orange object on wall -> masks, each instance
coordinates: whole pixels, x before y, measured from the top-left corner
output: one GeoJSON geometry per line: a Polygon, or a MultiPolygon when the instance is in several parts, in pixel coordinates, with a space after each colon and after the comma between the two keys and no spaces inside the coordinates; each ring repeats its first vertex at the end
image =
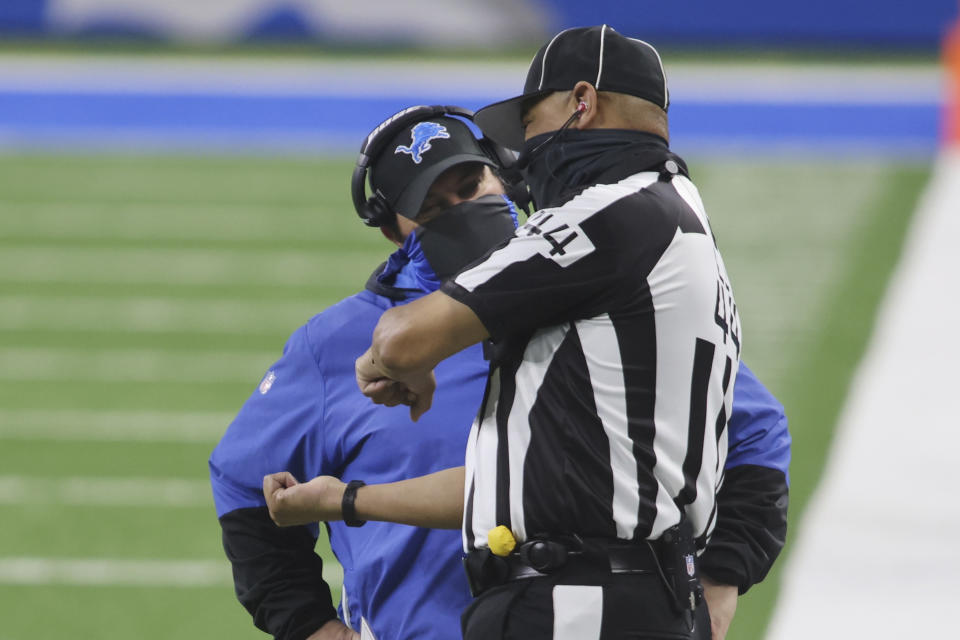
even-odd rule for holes
{"type": "Polygon", "coordinates": [[[945,38],[943,48],[943,61],[945,73],[946,105],[944,120],[944,142],[949,145],[960,145],[960,17],[945,38]]]}

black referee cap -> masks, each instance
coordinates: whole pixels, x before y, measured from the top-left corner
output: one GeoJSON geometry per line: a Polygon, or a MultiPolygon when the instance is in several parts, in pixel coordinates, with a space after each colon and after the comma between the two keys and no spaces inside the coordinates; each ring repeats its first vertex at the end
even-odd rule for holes
{"type": "Polygon", "coordinates": [[[666,110],[670,104],[665,74],[659,54],[653,46],[644,41],[624,36],[605,25],[567,29],[559,33],[539,50],[531,63],[522,95],[487,106],[477,111],[474,121],[487,137],[510,149],[519,150],[524,142],[521,120],[523,103],[555,91],[571,90],[580,81],[588,81],[598,90],[622,93],[646,99],[666,110]]]}

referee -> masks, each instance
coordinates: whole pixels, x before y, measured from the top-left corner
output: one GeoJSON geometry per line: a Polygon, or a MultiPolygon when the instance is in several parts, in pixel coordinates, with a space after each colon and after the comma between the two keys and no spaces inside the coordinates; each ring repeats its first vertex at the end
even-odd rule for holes
{"type": "Polygon", "coordinates": [[[496,344],[485,395],[468,442],[463,533],[469,578],[477,598],[463,617],[464,638],[693,638],[693,611],[700,597],[696,558],[705,546],[716,520],[716,497],[727,448],[727,426],[741,346],[740,325],[729,281],[698,194],[681,159],[669,151],[666,109],[670,103],[659,54],[647,43],[625,37],[605,26],[565,30],[541,48],[531,64],[523,95],[480,110],[475,121],[491,139],[522,152],[520,163],[540,211],[510,240],[431,295],[383,314],[368,352],[357,360],[357,384],[375,403],[408,405],[415,420],[430,408],[436,384],[431,369],[444,358],[489,337],[496,344]]]}

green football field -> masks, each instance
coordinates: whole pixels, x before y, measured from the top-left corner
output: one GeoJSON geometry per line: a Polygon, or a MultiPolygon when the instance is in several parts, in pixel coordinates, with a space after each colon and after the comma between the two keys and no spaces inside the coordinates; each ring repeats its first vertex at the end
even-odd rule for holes
{"type": "MultiPolygon", "coordinates": [[[[280,352],[287,335],[310,316],[359,288],[392,246],[357,220],[348,201],[351,158],[205,157],[0,154],[0,640],[71,638],[106,640],[226,639],[263,638],[236,602],[207,483],[206,457],[233,415],[280,352]]],[[[879,161],[690,158],[691,168],[709,212],[734,285],[744,327],[744,359],[786,405],[794,439],[791,504],[792,535],[818,477],[848,382],[868,339],[874,315],[929,168],[879,161]]],[[[776,596],[777,573],[742,599],[730,638],[758,639],[776,596]]],[[[336,587],[337,568],[330,562],[330,578],[336,587]]]]}

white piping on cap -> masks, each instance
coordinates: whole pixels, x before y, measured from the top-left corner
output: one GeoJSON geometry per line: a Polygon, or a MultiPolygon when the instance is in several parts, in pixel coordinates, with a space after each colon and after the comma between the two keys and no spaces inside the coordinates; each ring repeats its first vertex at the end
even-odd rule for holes
{"type": "Polygon", "coordinates": [[[663,66],[661,57],[655,48],[647,42],[636,38],[629,38],[635,41],[647,46],[653,51],[659,63],[664,84],[664,88],[665,100],[662,108],[665,110],[668,108],[669,100],[669,94],[667,84],[667,77],[663,66]]]}
{"type": "Polygon", "coordinates": [[[363,148],[364,152],[368,146],[369,147],[373,139],[381,132],[392,124],[397,120],[418,109],[428,108],[427,105],[417,105],[402,110],[389,118],[376,127],[367,137],[364,143],[363,148]]]}
{"type": "Polygon", "coordinates": [[[609,27],[604,23],[601,28],[601,33],[599,57],[598,74],[594,85],[596,90],[600,91],[600,81],[603,69],[603,64],[605,40],[605,30],[609,27]]]}
{"type": "Polygon", "coordinates": [[[547,57],[550,49],[553,43],[562,35],[572,29],[566,29],[555,35],[553,39],[549,42],[544,52],[543,58],[541,62],[541,78],[539,83],[538,90],[542,90],[545,76],[545,72],[547,57]]]}

